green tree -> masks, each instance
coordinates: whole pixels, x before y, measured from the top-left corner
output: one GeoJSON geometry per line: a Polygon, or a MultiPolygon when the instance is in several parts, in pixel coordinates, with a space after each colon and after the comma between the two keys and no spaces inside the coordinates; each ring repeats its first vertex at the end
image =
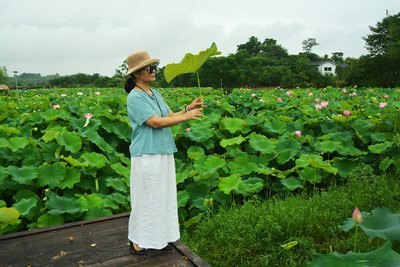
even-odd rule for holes
{"type": "Polygon", "coordinates": [[[348,82],[366,86],[372,86],[393,87],[400,86],[400,13],[392,16],[386,16],[382,21],[377,22],[376,26],[369,26],[372,33],[363,38],[366,43],[366,48],[370,54],[361,57],[350,66],[351,72],[349,75],[348,82]]]}
{"type": "Polygon", "coordinates": [[[0,84],[6,84],[8,82],[8,78],[7,71],[6,67],[2,66],[4,67],[0,67],[0,84]]]}
{"type": "Polygon", "coordinates": [[[237,51],[245,51],[251,56],[255,56],[261,53],[262,49],[262,44],[258,39],[257,37],[252,36],[248,39],[250,40],[244,44],[241,44],[237,46],[237,51]]]}
{"type": "Polygon", "coordinates": [[[332,60],[335,62],[343,62],[343,57],[344,53],[342,52],[333,52],[331,57],[331,61],[332,60]]]}
{"type": "Polygon", "coordinates": [[[302,42],[302,48],[304,52],[309,53],[310,53],[313,47],[319,45],[319,43],[317,43],[316,38],[308,38],[302,42]]]}
{"type": "Polygon", "coordinates": [[[372,33],[362,38],[366,43],[366,48],[369,52],[369,56],[400,56],[400,13],[392,16],[386,17],[374,27],[372,26],[369,27],[372,33]]]}
{"type": "Polygon", "coordinates": [[[277,43],[277,41],[273,39],[269,38],[266,38],[262,44],[261,48],[261,52],[264,56],[272,58],[281,59],[282,59],[288,56],[288,54],[287,50],[277,43]]]}
{"type": "Polygon", "coordinates": [[[127,60],[125,59],[120,66],[116,69],[115,70],[115,74],[114,76],[122,77],[126,77],[125,76],[128,70],[127,60]]]}

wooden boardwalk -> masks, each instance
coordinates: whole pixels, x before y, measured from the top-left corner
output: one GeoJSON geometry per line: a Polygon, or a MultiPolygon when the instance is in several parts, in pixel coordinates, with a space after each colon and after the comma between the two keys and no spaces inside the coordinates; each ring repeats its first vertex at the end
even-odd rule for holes
{"type": "Polygon", "coordinates": [[[156,250],[152,251],[147,255],[133,255],[128,243],[127,236],[127,229],[129,213],[126,213],[94,220],[77,222],[66,224],[60,226],[16,233],[0,236],[0,267],[41,266],[118,266],[210,266],[196,255],[180,241],[178,241],[172,244],[174,249],[169,251],[160,251],[156,250]]]}

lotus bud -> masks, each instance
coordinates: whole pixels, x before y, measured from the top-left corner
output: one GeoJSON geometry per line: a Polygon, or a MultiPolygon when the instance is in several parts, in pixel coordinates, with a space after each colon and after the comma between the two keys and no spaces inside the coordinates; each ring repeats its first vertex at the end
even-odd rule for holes
{"type": "Polygon", "coordinates": [[[362,223],[363,221],[362,215],[359,210],[358,207],[355,207],[355,208],[352,215],[353,221],[356,223],[362,223]]]}

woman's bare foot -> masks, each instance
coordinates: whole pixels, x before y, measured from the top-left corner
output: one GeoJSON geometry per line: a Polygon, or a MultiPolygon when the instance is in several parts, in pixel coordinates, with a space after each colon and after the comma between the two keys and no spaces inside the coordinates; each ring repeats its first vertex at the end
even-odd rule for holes
{"type": "Polygon", "coordinates": [[[134,248],[136,251],[140,251],[144,249],[145,248],[140,247],[138,244],[134,243],[133,244],[134,248]]]}

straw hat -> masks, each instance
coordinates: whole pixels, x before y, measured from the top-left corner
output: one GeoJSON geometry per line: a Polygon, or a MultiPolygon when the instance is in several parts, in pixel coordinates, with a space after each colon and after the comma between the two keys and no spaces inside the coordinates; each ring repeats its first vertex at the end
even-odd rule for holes
{"type": "Polygon", "coordinates": [[[159,59],[151,57],[150,56],[146,51],[142,50],[133,53],[129,55],[127,59],[128,71],[126,75],[128,75],[142,68],[158,61],[159,61],[159,59]]]}

